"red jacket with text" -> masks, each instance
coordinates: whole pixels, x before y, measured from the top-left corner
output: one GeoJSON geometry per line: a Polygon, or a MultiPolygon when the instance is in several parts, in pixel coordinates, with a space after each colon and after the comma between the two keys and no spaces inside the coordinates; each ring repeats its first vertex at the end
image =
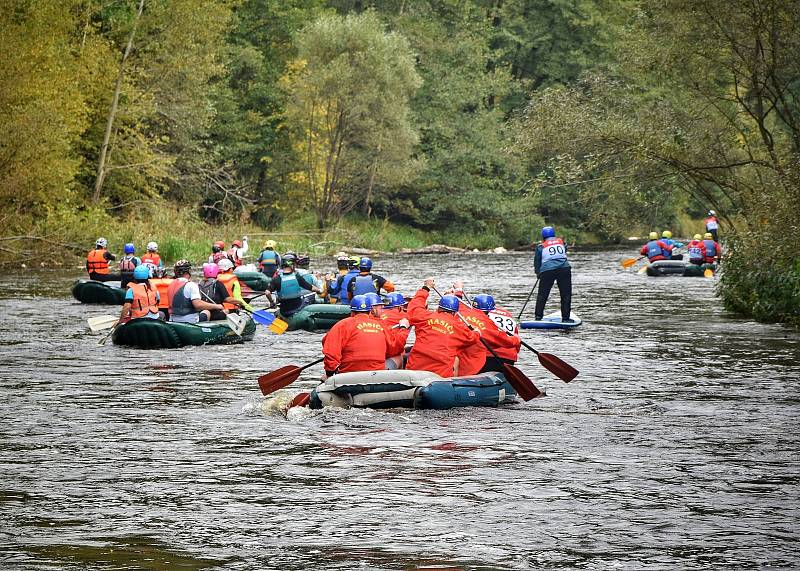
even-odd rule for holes
{"type": "Polygon", "coordinates": [[[350,372],[380,370],[385,369],[385,358],[402,353],[406,338],[397,334],[385,324],[367,314],[359,313],[336,323],[322,339],[322,345],[324,357],[324,366],[326,371],[350,372]]]}
{"type": "MultiPolygon", "coordinates": [[[[521,345],[517,326],[510,334],[500,328],[506,323],[500,323],[503,317],[511,318],[511,313],[504,309],[497,308],[490,313],[497,314],[497,320],[493,319],[489,314],[477,309],[463,306],[461,313],[472,326],[479,330],[483,338],[500,358],[516,363],[521,345]]],[[[481,342],[480,346],[483,351],[484,360],[493,356],[481,342]]],[[[516,325],[512,319],[507,323],[516,325]]],[[[472,374],[470,373],[463,373],[459,370],[459,374],[472,374]]]]}

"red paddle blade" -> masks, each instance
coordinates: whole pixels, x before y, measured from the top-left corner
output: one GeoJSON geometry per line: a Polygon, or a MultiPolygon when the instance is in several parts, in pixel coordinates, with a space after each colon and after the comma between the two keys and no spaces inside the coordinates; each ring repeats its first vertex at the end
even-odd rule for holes
{"type": "Polygon", "coordinates": [[[300,367],[293,365],[288,365],[267,374],[260,376],[258,380],[259,386],[263,395],[267,395],[272,393],[289,385],[299,377],[302,370],[300,367]]]}
{"type": "Polygon", "coordinates": [[[542,393],[523,372],[515,367],[510,365],[504,365],[503,370],[504,375],[516,392],[525,401],[529,401],[542,393]]]}
{"type": "Polygon", "coordinates": [[[303,407],[308,405],[310,401],[310,392],[301,392],[293,398],[289,406],[291,408],[297,406],[303,407]]]}
{"type": "Polygon", "coordinates": [[[567,383],[574,379],[579,373],[579,371],[556,356],[548,353],[539,352],[538,356],[540,364],[560,379],[567,383]]]}

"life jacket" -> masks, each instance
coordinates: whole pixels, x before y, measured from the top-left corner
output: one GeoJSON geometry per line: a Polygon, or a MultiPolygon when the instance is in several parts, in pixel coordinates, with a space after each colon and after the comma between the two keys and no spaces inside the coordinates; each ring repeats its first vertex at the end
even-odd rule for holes
{"type": "Polygon", "coordinates": [[[125,273],[132,274],[137,265],[135,256],[124,256],[119,263],[119,268],[121,273],[125,273]]]}
{"type": "Polygon", "coordinates": [[[356,269],[350,271],[342,277],[341,286],[338,292],[338,304],[349,305],[349,301],[347,293],[349,284],[351,280],[355,278],[360,272],[356,269]]]}
{"type": "Polygon", "coordinates": [[[131,304],[131,317],[134,319],[144,317],[150,314],[157,314],[158,310],[157,289],[150,287],[145,283],[132,283],[128,286],[133,292],[133,300],[131,304]]]}
{"type": "Polygon", "coordinates": [[[663,242],[660,240],[652,240],[647,243],[646,247],[647,251],[646,255],[650,261],[661,259],[665,259],[666,253],[662,247],[663,242]]]}
{"type": "Polygon", "coordinates": [[[161,260],[160,255],[157,253],[149,252],[141,258],[141,263],[149,266],[152,268],[156,268],[160,266],[161,260]]]}
{"type": "Polygon", "coordinates": [[[241,266],[243,262],[241,258],[238,254],[238,248],[234,246],[227,251],[227,255],[233,262],[236,267],[241,266]]]}
{"type": "Polygon", "coordinates": [[[712,263],[715,261],[717,254],[717,243],[713,240],[706,239],[702,241],[705,246],[705,261],[708,263],[712,263]]]}
{"type": "Polygon", "coordinates": [[[693,240],[688,244],[687,249],[690,261],[694,261],[701,262],[705,259],[706,248],[702,240],[693,240]]]}
{"type": "Polygon", "coordinates": [[[168,291],[170,312],[171,316],[185,316],[196,312],[191,300],[187,299],[183,294],[184,288],[190,282],[180,279],[175,279],[169,286],[168,291]]]}
{"type": "Polygon", "coordinates": [[[109,274],[109,262],[105,258],[105,252],[108,251],[104,248],[101,248],[90,251],[87,256],[88,268],[88,272],[90,273],[103,274],[101,275],[109,274]]]}
{"type": "Polygon", "coordinates": [[[541,261],[542,265],[549,261],[567,261],[566,248],[562,239],[555,237],[545,239],[542,243],[542,254],[541,261]]]}
{"type": "Polygon", "coordinates": [[[353,296],[358,295],[363,295],[367,293],[378,293],[371,273],[365,275],[360,273],[353,278],[354,284],[353,296]]]}
{"type": "Polygon", "coordinates": [[[213,263],[217,263],[218,264],[220,260],[221,260],[228,257],[227,253],[225,252],[217,252],[212,255],[212,259],[213,263]]]}
{"type": "Polygon", "coordinates": [[[707,231],[716,230],[718,229],[718,222],[716,218],[717,217],[711,216],[705,219],[705,226],[707,231]]]}
{"type": "MultiPolygon", "coordinates": [[[[234,284],[238,283],[238,277],[232,273],[219,273],[216,280],[223,284],[230,297],[234,297],[234,284]]],[[[238,307],[237,305],[232,303],[224,302],[223,305],[225,308],[230,310],[238,307]]]]}
{"type": "Polygon", "coordinates": [[[281,285],[277,293],[279,300],[287,300],[300,298],[302,294],[302,288],[298,282],[298,278],[297,273],[293,272],[288,274],[284,273],[280,273],[281,285]]]}
{"type": "Polygon", "coordinates": [[[151,278],[150,281],[151,286],[155,287],[161,297],[158,305],[159,309],[169,309],[170,305],[169,288],[170,284],[174,281],[173,278],[151,278]]]}

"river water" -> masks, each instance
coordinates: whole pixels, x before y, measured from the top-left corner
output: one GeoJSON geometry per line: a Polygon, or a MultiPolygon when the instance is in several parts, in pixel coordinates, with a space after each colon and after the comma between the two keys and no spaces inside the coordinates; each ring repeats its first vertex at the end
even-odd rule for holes
{"type": "MultiPolygon", "coordinates": [[[[68,294],[72,276],[36,271],[0,277],[0,397],[0,566],[4,569],[506,569],[561,568],[600,569],[755,568],[800,566],[798,476],[800,389],[800,333],[782,326],[758,324],[726,313],[713,293],[714,281],[701,278],[650,278],[619,270],[623,250],[573,253],[574,308],[585,324],[570,332],[523,332],[529,344],[562,357],[582,372],[574,382],[564,385],[541,368],[532,353],[523,352],[519,365],[548,396],[500,409],[383,412],[330,410],[281,416],[276,401],[261,396],[255,378],[287,363],[304,364],[319,356],[321,334],[294,332],[277,337],[262,329],[251,343],[231,347],[149,351],[97,345],[84,320],[113,308],[77,304],[68,294]]],[[[447,285],[459,276],[470,293],[489,292],[516,314],[533,282],[531,254],[378,257],[375,272],[391,278],[403,292],[412,293],[428,274],[447,285]]],[[[296,386],[312,386],[320,371],[316,366],[296,386]]],[[[557,292],[547,308],[556,310],[557,292]]]]}

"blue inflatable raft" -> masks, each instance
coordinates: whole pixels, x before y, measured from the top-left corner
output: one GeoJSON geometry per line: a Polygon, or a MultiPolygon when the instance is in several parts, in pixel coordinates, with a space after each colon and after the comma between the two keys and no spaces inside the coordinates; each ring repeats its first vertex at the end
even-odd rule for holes
{"type": "Polygon", "coordinates": [[[560,312],[543,317],[543,319],[538,321],[534,320],[528,321],[523,321],[519,324],[522,329],[570,329],[581,325],[582,321],[576,314],[572,313],[569,315],[573,322],[569,323],[562,322],[561,316],[560,312]]]}
{"type": "Polygon", "coordinates": [[[516,401],[516,393],[501,373],[493,372],[463,377],[443,378],[430,371],[385,370],[335,374],[311,392],[309,405],[313,410],[328,406],[344,408],[371,408],[376,409],[399,408],[424,409],[446,409],[471,406],[493,407],[503,404],[510,404],[516,401]]]}

